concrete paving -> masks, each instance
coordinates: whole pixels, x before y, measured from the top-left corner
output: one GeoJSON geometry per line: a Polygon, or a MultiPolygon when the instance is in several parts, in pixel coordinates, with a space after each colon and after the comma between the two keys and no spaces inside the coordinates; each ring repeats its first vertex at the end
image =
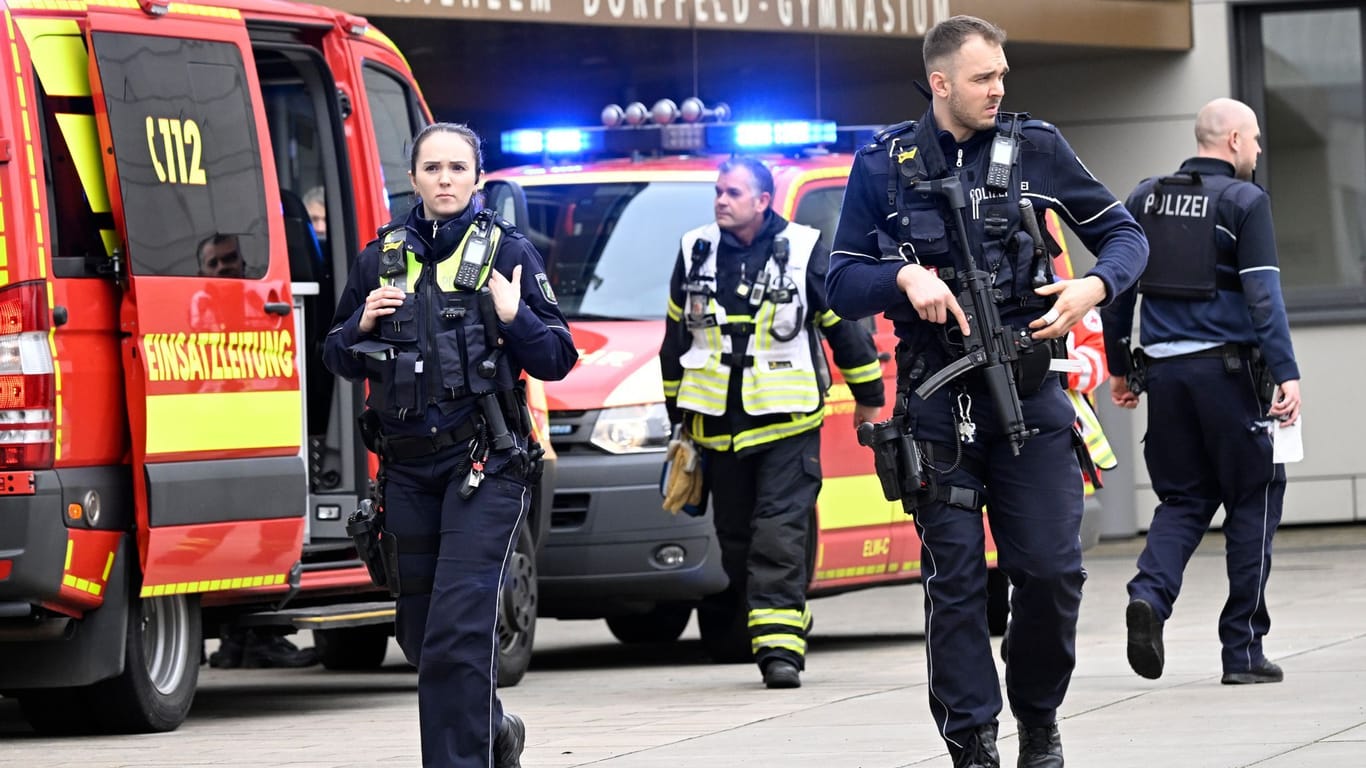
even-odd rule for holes
{"type": "MultiPolygon", "coordinates": [[[[707,664],[692,625],[678,644],[627,647],[614,641],[602,622],[541,621],[533,669],[519,686],[501,691],[506,706],[524,716],[530,729],[525,768],[725,766],[800,768],[890,768],[950,765],[928,713],[919,587],[880,588],[812,602],[817,625],[802,689],[768,692],[752,666],[707,664]]],[[[1088,580],[1078,638],[1079,664],[1060,717],[1068,764],[1074,768],[1290,768],[1366,766],[1366,525],[1287,529],[1280,533],[1268,596],[1273,624],[1266,650],[1287,672],[1284,684],[1221,686],[1216,622],[1226,592],[1220,535],[1209,536],[1187,570],[1185,592],[1166,630],[1167,670],[1159,681],[1133,675],[1125,661],[1124,588],[1142,539],[1104,542],[1087,554],[1088,580]]],[[[385,669],[364,675],[307,670],[205,670],[191,718],[172,734],[56,740],[33,737],[10,700],[0,700],[0,764],[49,768],[200,766],[418,766],[415,677],[392,647],[385,669]]],[[[1000,743],[1003,765],[1014,766],[1018,744],[1007,713],[1000,743]]]]}

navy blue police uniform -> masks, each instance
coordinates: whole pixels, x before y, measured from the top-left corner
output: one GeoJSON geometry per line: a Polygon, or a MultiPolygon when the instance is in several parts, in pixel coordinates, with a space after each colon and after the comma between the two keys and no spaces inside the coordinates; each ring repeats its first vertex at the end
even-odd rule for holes
{"type": "MultiPolygon", "coordinates": [[[[870,331],[855,323],[845,322],[828,309],[824,287],[830,252],[813,229],[789,225],[785,218],[769,210],[756,236],[746,245],[728,231],[712,231],[717,238],[714,258],[700,259],[694,275],[680,252],[670,281],[668,314],[660,356],[667,405],[672,423],[686,425],[692,438],[705,453],[704,480],[710,496],[728,587],[721,593],[708,596],[699,607],[699,622],[721,629],[747,625],[749,647],[736,648],[708,639],[710,653],[723,661],[753,657],[762,670],[779,658],[804,670],[810,614],[806,606],[812,514],[821,487],[820,430],[824,416],[823,391],[830,383],[819,372],[825,361],[820,335],[829,340],[835,363],[855,400],[862,405],[882,407],[885,397],[881,366],[870,331]],[[692,301],[713,300],[727,321],[714,329],[729,337],[732,363],[711,400],[725,402],[714,414],[688,411],[683,358],[692,350],[703,353],[709,333],[696,340],[687,327],[698,320],[692,301]],[[757,292],[767,265],[774,259],[776,240],[799,240],[799,229],[809,250],[802,285],[757,292]],[[756,393],[744,391],[747,374],[761,380],[770,367],[783,375],[798,369],[810,375],[798,381],[790,407],[756,408],[756,393]],[[757,364],[751,351],[774,348],[775,323],[763,321],[780,313],[769,304],[792,309],[803,334],[792,333],[792,360],[777,360],[770,354],[757,364]]],[[[719,631],[711,636],[725,638],[741,633],[719,631]]],[[[782,382],[766,388],[769,394],[782,390],[782,382]]]]}
{"type": "Polygon", "coordinates": [[[368,418],[377,418],[384,534],[396,542],[398,589],[395,635],[408,661],[417,667],[423,765],[462,768],[489,768],[504,714],[496,693],[497,664],[496,629],[498,595],[529,504],[529,432],[518,384],[521,371],[546,381],[564,378],[578,357],[536,249],[509,225],[473,204],[457,217],[440,223],[423,218],[420,204],[405,218],[386,225],[355,261],[323,349],[328,369],[348,379],[369,381],[368,418]],[[485,284],[491,267],[509,278],[520,264],[522,302],[512,322],[498,320],[485,284]],[[473,232],[487,234],[495,250],[472,290],[458,286],[453,277],[473,232]],[[366,296],[383,283],[403,288],[407,297],[395,313],[379,317],[371,334],[358,330],[366,296]]]}
{"type": "MultiPolygon", "coordinates": [[[[1285,483],[1284,465],[1274,464],[1267,412],[1272,385],[1299,379],[1281,289],[1269,197],[1258,185],[1236,179],[1230,162],[1198,156],[1185,161],[1175,175],[1145,179],[1125,202],[1143,227],[1152,246],[1150,263],[1136,287],[1120,295],[1103,313],[1109,370],[1118,377],[1131,373],[1129,334],[1138,293],[1142,293],[1140,339],[1146,361],[1148,420],[1144,455],[1159,501],[1134,578],[1128,584],[1130,599],[1146,601],[1159,623],[1169,618],[1181,588],[1183,570],[1222,503],[1229,595],[1218,622],[1224,674],[1254,671],[1266,664],[1261,640],[1271,627],[1264,593],[1270,569],[1273,534],[1280,520],[1285,483]]],[[[1152,678],[1160,674],[1160,661],[1139,673],[1152,678]]]]}
{"type": "Polygon", "coordinates": [[[1038,432],[1014,454],[980,374],[970,373],[922,400],[912,390],[956,357],[951,340],[958,332],[952,317],[948,326],[922,321],[895,281],[908,262],[931,270],[958,292],[961,251],[946,202],[908,187],[906,181],[958,177],[965,191],[968,246],[993,287],[1003,325],[1023,329],[1048,307],[1033,291],[1042,268],[1024,225],[1019,200],[1028,198],[1035,209],[1054,209],[1099,259],[1087,275],[1101,279],[1110,298],[1129,286],[1145,265],[1147,246],[1134,220],[1107,189],[1091,175],[1053,125],[1022,116],[1001,115],[997,128],[1015,135],[1019,150],[1006,184],[986,186],[994,130],[979,131],[960,144],[938,128],[931,109],[921,119],[889,128],[856,155],[832,252],[827,291],[832,309],[849,319],[885,312],[898,335],[898,412],[904,413],[915,439],[927,447],[942,494],[912,510],[921,540],[931,712],[955,760],[975,743],[993,742],[1001,700],[987,621],[987,574],[981,504],[986,502],[999,565],[1013,585],[1005,682],[1012,712],[1025,728],[1052,727],[1075,665],[1075,629],[1084,578],[1079,537],[1084,493],[1073,441],[1074,412],[1055,373],[1048,372],[1046,353],[1020,369],[1017,385],[1025,424],[1038,432]]]}

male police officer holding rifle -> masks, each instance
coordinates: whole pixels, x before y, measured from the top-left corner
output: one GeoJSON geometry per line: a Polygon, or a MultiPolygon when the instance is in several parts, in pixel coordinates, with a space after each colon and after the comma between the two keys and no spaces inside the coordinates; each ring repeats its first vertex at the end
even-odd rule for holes
{"type": "Polygon", "coordinates": [[[1000,564],[1013,586],[1006,675],[1007,692],[1020,734],[1019,767],[1054,768],[1064,765],[1056,718],[1075,663],[1075,631],[1083,578],[1079,535],[1084,493],[1074,453],[1074,412],[1051,369],[1047,340],[1061,339],[1088,310],[1130,286],[1146,263],[1147,245],[1136,223],[1108,190],[1087,171],[1054,126],[1019,114],[999,113],[1007,70],[1001,29],[980,19],[958,15],[934,26],[925,37],[924,58],[932,95],[932,107],[920,120],[888,128],[858,154],[853,166],[826,282],[830,305],[846,319],[886,312],[899,336],[897,424],[876,427],[904,434],[918,453],[901,464],[922,471],[925,482],[891,488],[914,517],[922,542],[930,706],[956,768],[1000,766],[995,734],[1001,702],[986,620],[986,569],[980,505],[986,501],[1000,564]],[[1020,204],[1027,199],[1033,207],[1056,209],[1099,260],[1086,277],[1054,283],[1038,259],[1033,210],[1020,204]]]}

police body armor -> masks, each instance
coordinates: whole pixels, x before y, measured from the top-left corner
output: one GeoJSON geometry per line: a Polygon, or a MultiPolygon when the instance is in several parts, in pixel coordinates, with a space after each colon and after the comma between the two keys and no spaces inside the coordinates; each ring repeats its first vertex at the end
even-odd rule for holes
{"type": "MultiPolygon", "coordinates": [[[[1034,241],[1024,227],[1021,210],[1021,162],[1026,155],[1042,156],[1046,150],[1022,139],[1021,132],[1028,124],[1043,124],[1029,119],[1028,113],[1000,113],[997,121],[998,135],[1009,136],[1019,150],[1008,166],[1008,173],[995,188],[987,183],[992,152],[982,151],[976,161],[982,185],[971,189],[968,211],[969,246],[977,256],[979,268],[988,272],[1001,308],[1044,308],[1045,300],[1033,293],[1037,276],[1044,273],[1051,280],[1051,253],[1037,259],[1034,241]]],[[[892,233],[879,231],[883,259],[916,263],[936,273],[956,291],[959,286],[956,236],[947,222],[949,213],[942,199],[913,189],[916,182],[946,177],[952,173],[930,126],[912,121],[888,128],[874,140],[886,145],[889,165],[887,200],[896,212],[890,221],[892,233]]],[[[919,319],[910,304],[888,313],[889,319],[907,321],[919,319]]],[[[1033,162],[1049,163],[1044,156],[1033,162]]],[[[1056,245],[1049,243],[1046,250],[1056,250],[1056,245]]]]}
{"type": "Polygon", "coordinates": [[[720,239],[720,228],[714,222],[682,235],[685,280],[684,327],[691,336],[691,345],[680,359],[683,370],[677,401],[679,408],[715,417],[724,414],[732,368],[742,367],[741,396],[745,412],[754,415],[813,412],[820,404],[820,392],[804,304],[807,264],[819,237],[819,230],[792,222],[774,236],[774,251],[753,281],[743,278],[740,288],[754,310],[752,315],[729,315],[716,298],[716,252],[720,239]]]}
{"type": "Polygon", "coordinates": [[[1161,298],[1203,301],[1214,299],[1218,290],[1243,291],[1236,272],[1217,269],[1220,259],[1215,242],[1218,201],[1227,190],[1240,182],[1234,178],[1220,175],[1210,176],[1192,173],[1163,177],[1149,182],[1136,217],[1150,241],[1150,258],[1138,284],[1140,293],[1161,298]]]}
{"type": "Polygon", "coordinates": [[[502,351],[492,299],[486,285],[504,230],[512,228],[487,209],[478,213],[454,252],[440,261],[419,262],[403,225],[380,233],[380,284],[396,286],[405,291],[405,300],[393,313],[377,320],[374,339],[363,340],[353,350],[366,355],[372,385],[366,405],[383,415],[397,420],[420,419],[427,404],[452,411],[476,396],[492,392],[512,392],[517,381],[502,351]],[[469,258],[472,241],[481,249],[476,264],[469,258]]]}

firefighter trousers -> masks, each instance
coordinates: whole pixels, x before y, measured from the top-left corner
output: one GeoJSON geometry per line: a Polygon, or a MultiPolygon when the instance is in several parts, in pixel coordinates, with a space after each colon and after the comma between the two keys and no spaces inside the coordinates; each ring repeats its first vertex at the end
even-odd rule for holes
{"type": "Polygon", "coordinates": [[[805,594],[810,578],[808,553],[815,502],[821,486],[819,429],[771,442],[738,455],[730,451],[707,451],[706,474],[724,569],[730,581],[726,591],[706,599],[700,610],[739,610],[742,596],[752,651],[760,668],[773,659],[782,658],[803,669],[806,649],[806,631],[810,623],[805,594]]]}
{"type": "Polygon", "coordinates": [[[531,496],[512,463],[501,474],[490,470],[472,497],[464,500],[457,493],[469,469],[468,446],[458,446],[416,462],[387,464],[384,492],[385,530],[399,537],[401,580],[430,587],[430,593],[404,594],[397,599],[396,638],[408,661],[417,668],[419,712],[423,765],[427,768],[491,768],[493,743],[504,715],[496,691],[498,655],[497,616],[501,587],[531,496]],[[435,552],[412,554],[402,550],[405,534],[410,540],[433,539],[439,542],[435,552]]]}
{"type": "Polygon", "coordinates": [[[1221,358],[1159,359],[1148,368],[1148,424],[1143,453],[1159,501],[1138,562],[1138,573],[1127,585],[1131,599],[1145,599],[1164,622],[1171,614],[1182,585],[1183,571],[1221,504],[1226,514],[1223,522],[1229,595],[1220,616],[1219,627],[1224,672],[1245,672],[1263,662],[1262,638],[1271,627],[1264,594],[1271,566],[1272,540],[1280,520],[1286,481],[1284,465],[1273,464],[1272,440],[1249,366],[1245,359],[1238,371],[1227,371],[1221,358]]]}
{"type": "MultiPolygon", "coordinates": [[[[1028,727],[1053,724],[1075,665],[1075,635],[1084,579],[1080,540],[1083,499],[1082,480],[1071,437],[1075,414],[1061,387],[1052,379],[1039,391],[1021,400],[1025,423],[1040,432],[1024,441],[1017,456],[1001,432],[994,402],[983,389],[969,389],[971,416],[978,428],[974,442],[963,444],[961,458],[956,453],[954,388],[944,388],[918,407],[916,437],[936,445],[934,461],[937,482],[983,493],[999,566],[1012,584],[1005,681],[1011,712],[1028,727]]],[[[935,502],[916,510],[913,518],[920,537],[930,708],[942,737],[953,752],[978,727],[996,722],[1002,703],[987,618],[987,565],[982,511],[935,502]]]]}

